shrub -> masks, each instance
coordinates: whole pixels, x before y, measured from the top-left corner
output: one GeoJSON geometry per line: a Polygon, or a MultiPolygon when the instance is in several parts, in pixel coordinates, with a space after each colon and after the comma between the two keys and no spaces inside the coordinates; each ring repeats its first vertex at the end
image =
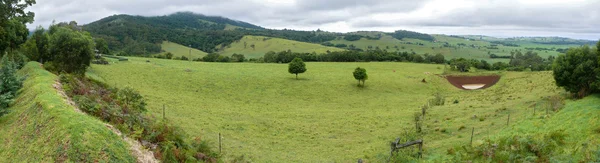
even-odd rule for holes
{"type": "Polygon", "coordinates": [[[445,97],[438,92],[438,93],[435,94],[433,99],[430,99],[430,104],[434,105],[435,106],[441,106],[445,104],[445,97]]]}
{"type": "MultiPolygon", "coordinates": [[[[592,93],[600,92],[599,86],[600,84],[597,73],[599,69],[598,58],[598,52],[593,51],[588,45],[582,47],[569,49],[565,55],[559,55],[555,60],[553,67],[553,74],[557,86],[562,87],[569,92],[575,94],[580,98],[584,97],[592,93]]],[[[600,41],[597,46],[600,47],[600,41]]]]}
{"type": "Polygon", "coordinates": [[[173,58],[173,54],[169,52],[165,54],[165,58],[168,59],[172,59],[173,58]]]}
{"type": "Polygon", "coordinates": [[[4,115],[4,114],[8,113],[8,108],[17,94],[17,92],[22,86],[23,79],[16,76],[16,69],[17,65],[14,63],[3,59],[3,63],[0,69],[0,116],[4,115]]]}
{"type": "Polygon", "coordinates": [[[456,98],[453,103],[454,104],[458,104],[459,102],[456,98]]]}
{"type": "Polygon", "coordinates": [[[52,26],[50,30],[50,52],[54,57],[52,60],[53,63],[52,70],[56,72],[75,73],[81,75],[85,74],[86,68],[90,65],[92,58],[94,54],[93,50],[94,46],[94,42],[91,36],[87,33],[76,31],[66,27],[52,26]]]}

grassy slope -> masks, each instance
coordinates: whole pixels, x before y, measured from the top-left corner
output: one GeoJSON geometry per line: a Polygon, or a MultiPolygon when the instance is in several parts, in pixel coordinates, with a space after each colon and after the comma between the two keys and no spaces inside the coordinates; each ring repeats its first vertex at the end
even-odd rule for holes
{"type": "Polygon", "coordinates": [[[78,162],[136,162],[130,154],[126,143],[119,137],[106,128],[101,121],[75,111],[73,106],[67,104],[65,100],[53,87],[57,79],[55,75],[43,70],[38,62],[30,62],[18,73],[22,76],[28,76],[14,105],[10,109],[10,113],[0,119],[0,162],[59,162],[63,161],[78,162]]]}
{"type": "MultiPolygon", "coordinates": [[[[494,143],[500,139],[512,138],[516,136],[522,137],[531,136],[535,139],[539,139],[544,140],[543,135],[558,131],[563,131],[567,135],[564,140],[564,145],[561,146],[550,155],[553,162],[580,162],[586,159],[596,160],[600,159],[600,104],[600,95],[594,95],[584,99],[573,101],[568,101],[564,108],[557,113],[546,116],[544,110],[538,110],[536,116],[530,115],[524,120],[504,128],[497,133],[487,137],[494,143]],[[583,147],[585,143],[587,148],[583,147]]],[[[433,162],[449,162],[442,157],[430,159],[433,162]]],[[[476,139],[474,146],[483,145],[484,142],[476,139]]]]}
{"type": "Polygon", "coordinates": [[[389,141],[414,127],[412,120],[413,113],[419,111],[421,106],[438,91],[445,95],[447,105],[430,109],[423,129],[427,134],[426,156],[442,153],[448,148],[467,143],[470,133],[458,130],[460,126],[477,128],[474,136],[481,138],[496,134],[505,127],[507,113],[511,113],[511,121],[517,122],[526,119],[531,111],[531,104],[542,97],[557,94],[550,72],[503,72],[503,79],[495,86],[485,90],[465,91],[455,88],[438,76],[425,74],[425,72],[442,73],[443,65],[400,63],[307,63],[308,72],[300,75],[301,81],[287,73],[287,64],[220,63],[204,63],[151,59],[150,64],[143,58],[130,58],[130,62],[121,62],[110,65],[93,65],[94,73],[118,87],[130,86],[140,91],[149,100],[148,110],[155,114],[161,114],[163,104],[167,104],[167,115],[193,135],[205,135],[205,139],[216,143],[218,133],[224,134],[225,160],[244,154],[252,160],[262,162],[286,160],[305,162],[352,162],[359,158],[376,162],[385,160],[389,151],[389,141]],[[358,88],[351,74],[356,66],[366,67],[369,75],[365,88],[358,88]],[[474,115],[485,117],[484,121],[470,118],[474,115]],[[509,110],[500,112],[495,111],[505,107],[509,110]],[[427,84],[419,82],[424,78],[428,80],[427,84]],[[445,133],[434,130],[447,129],[445,133]],[[450,104],[457,99],[459,104],[450,104]]]}
{"type": "Polygon", "coordinates": [[[264,56],[264,54],[270,51],[281,52],[279,51],[291,50],[294,52],[306,52],[308,53],[315,52],[319,54],[324,53],[328,50],[331,51],[342,51],[343,49],[328,47],[317,44],[308,43],[289,40],[277,38],[272,38],[264,39],[267,37],[259,36],[244,36],[242,39],[233,43],[228,47],[219,53],[224,55],[229,56],[235,53],[240,54],[244,54],[248,58],[258,58],[264,56]],[[249,47],[253,44],[255,45],[255,49],[249,47]],[[244,47],[244,42],[248,43],[245,49],[244,47]]]}
{"type": "MultiPolygon", "coordinates": [[[[600,95],[594,95],[584,99],[568,102],[564,109],[549,118],[532,117],[525,121],[511,127],[502,132],[497,137],[517,135],[537,134],[563,130],[567,135],[565,142],[566,145],[561,148],[561,151],[556,151],[554,158],[564,161],[569,161],[576,162],[585,158],[584,154],[582,144],[588,144],[588,150],[600,150],[600,95]]],[[[595,156],[600,162],[600,151],[596,151],[599,153],[595,156]]]]}
{"type": "MultiPolygon", "coordinates": [[[[162,53],[159,54],[167,54],[165,53],[170,52],[173,54],[173,58],[178,57],[184,56],[190,58],[190,48],[179,44],[167,41],[164,41],[161,45],[162,50],[166,51],[162,53]]],[[[203,57],[208,54],[207,53],[200,50],[191,48],[191,58],[194,59],[203,57]]]]}

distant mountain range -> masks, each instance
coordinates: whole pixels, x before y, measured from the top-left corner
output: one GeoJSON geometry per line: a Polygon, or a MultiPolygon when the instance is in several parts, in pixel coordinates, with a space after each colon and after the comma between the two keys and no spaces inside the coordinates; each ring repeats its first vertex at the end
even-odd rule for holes
{"type": "MultiPolygon", "coordinates": [[[[410,38],[427,42],[437,42],[444,39],[438,37],[450,37],[489,42],[493,44],[500,44],[508,46],[526,43],[537,45],[572,45],[594,44],[594,41],[554,37],[530,37],[498,38],[475,35],[456,36],[438,35],[433,35],[401,30],[392,33],[363,31],[344,33],[328,32],[319,30],[315,31],[279,30],[268,29],[249,23],[218,16],[209,16],[187,12],[178,12],[170,15],[149,17],[125,15],[115,15],[107,17],[83,26],[83,29],[91,33],[94,37],[103,39],[107,41],[112,51],[118,51],[130,55],[138,55],[152,53],[158,53],[162,50],[160,45],[163,41],[167,41],[194,48],[210,53],[222,51],[231,44],[240,40],[245,36],[251,35],[277,38],[344,48],[351,50],[370,50],[362,47],[351,49],[346,44],[354,44],[351,41],[374,40],[390,40],[399,44],[403,41],[408,44],[405,40],[410,38]],[[345,44],[336,46],[335,42],[350,41],[345,44]]],[[[437,47],[450,47],[447,45],[439,45],[431,44],[433,50],[437,47]]],[[[378,42],[374,42],[365,47],[378,46],[378,42]]],[[[418,45],[425,46],[425,43],[419,43],[412,41],[418,45]]],[[[458,44],[469,44],[468,43],[456,43],[458,44]]]]}

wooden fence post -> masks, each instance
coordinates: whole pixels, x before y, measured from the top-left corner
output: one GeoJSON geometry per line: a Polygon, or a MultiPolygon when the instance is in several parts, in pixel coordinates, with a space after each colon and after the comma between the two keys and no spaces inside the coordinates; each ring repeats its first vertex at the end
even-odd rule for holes
{"type": "Polygon", "coordinates": [[[473,126],[472,131],[470,142],[470,146],[472,146],[472,144],[474,133],[474,128],[473,126]]]}
{"type": "Polygon", "coordinates": [[[508,115],[507,122],[507,126],[509,126],[510,116],[510,112],[508,115]]]}
{"type": "Polygon", "coordinates": [[[221,137],[221,133],[219,133],[219,139],[218,137],[219,143],[219,153],[222,153],[222,144],[221,137]]]}
{"type": "Polygon", "coordinates": [[[163,119],[165,119],[165,104],[163,104],[163,119]]]}

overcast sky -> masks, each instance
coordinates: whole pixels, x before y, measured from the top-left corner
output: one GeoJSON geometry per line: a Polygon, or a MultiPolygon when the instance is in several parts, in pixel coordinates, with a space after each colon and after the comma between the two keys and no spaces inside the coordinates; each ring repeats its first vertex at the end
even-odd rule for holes
{"type": "Polygon", "coordinates": [[[348,32],[362,30],[384,31],[389,32],[400,29],[404,29],[433,34],[447,34],[462,35],[467,34],[503,37],[526,36],[556,36],[596,40],[600,39],[600,0],[37,0],[37,4],[29,9],[36,13],[35,22],[27,26],[32,29],[39,25],[48,26],[54,19],[58,22],[75,20],[80,24],[86,24],[114,14],[124,14],[150,16],[165,15],[180,11],[189,11],[206,15],[221,16],[247,22],[267,28],[282,29],[314,30],[318,29],[337,32],[348,32]]]}

